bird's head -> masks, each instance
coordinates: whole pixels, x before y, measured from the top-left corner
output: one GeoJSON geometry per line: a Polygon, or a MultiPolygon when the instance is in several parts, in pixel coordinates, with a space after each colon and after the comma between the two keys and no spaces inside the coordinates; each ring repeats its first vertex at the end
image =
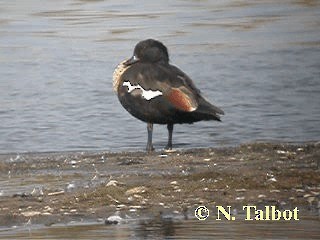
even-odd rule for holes
{"type": "Polygon", "coordinates": [[[133,56],[128,60],[124,63],[127,65],[131,65],[134,64],[138,62],[149,63],[168,63],[169,61],[169,57],[167,48],[159,41],[152,39],[148,39],[146,40],[140,41],[135,47],[133,56]]]}

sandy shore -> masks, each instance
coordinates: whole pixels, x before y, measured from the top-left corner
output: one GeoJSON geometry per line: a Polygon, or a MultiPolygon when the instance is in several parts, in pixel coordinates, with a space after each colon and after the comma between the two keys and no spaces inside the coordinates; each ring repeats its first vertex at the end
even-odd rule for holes
{"type": "Polygon", "coordinates": [[[242,206],[250,204],[260,206],[273,205],[280,209],[291,209],[298,206],[302,215],[319,215],[320,169],[320,143],[308,143],[299,145],[266,143],[254,143],[231,148],[212,148],[183,150],[170,153],[158,152],[147,154],[143,152],[102,153],[63,153],[41,154],[0,155],[1,190],[0,201],[0,226],[22,225],[30,221],[48,226],[56,223],[84,219],[91,221],[103,221],[117,210],[124,216],[129,215],[134,217],[155,216],[162,212],[178,216],[187,216],[192,217],[194,209],[199,205],[214,206],[219,205],[232,206],[236,214],[241,214],[242,206]],[[16,191],[21,187],[27,191],[16,191]]]}

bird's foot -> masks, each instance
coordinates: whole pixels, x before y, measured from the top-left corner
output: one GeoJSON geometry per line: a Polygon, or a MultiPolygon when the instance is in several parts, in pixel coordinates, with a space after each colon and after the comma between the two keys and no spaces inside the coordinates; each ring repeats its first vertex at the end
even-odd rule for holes
{"type": "Polygon", "coordinates": [[[177,151],[176,149],[164,149],[164,152],[169,153],[173,153],[177,151]]]}
{"type": "Polygon", "coordinates": [[[146,151],[149,153],[153,152],[155,149],[151,143],[150,145],[148,144],[146,148],[146,151]]]}
{"type": "Polygon", "coordinates": [[[176,151],[172,149],[172,144],[167,144],[164,150],[166,150],[164,151],[169,153],[170,152],[174,152],[176,151]]]}

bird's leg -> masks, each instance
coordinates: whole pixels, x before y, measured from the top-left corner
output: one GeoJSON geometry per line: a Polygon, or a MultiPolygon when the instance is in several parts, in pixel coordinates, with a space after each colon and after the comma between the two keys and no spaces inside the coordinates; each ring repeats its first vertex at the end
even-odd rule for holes
{"type": "Polygon", "coordinates": [[[153,151],[154,149],[152,143],[152,139],[153,127],[153,123],[147,123],[148,140],[147,142],[146,151],[149,152],[153,151]]]}
{"type": "Polygon", "coordinates": [[[173,124],[169,123],[171,124],[167,124],[168,134],[168,142],[166,147],[164,148],[167,150],[172,150],[172,138],[173,128],[173,124]]]}

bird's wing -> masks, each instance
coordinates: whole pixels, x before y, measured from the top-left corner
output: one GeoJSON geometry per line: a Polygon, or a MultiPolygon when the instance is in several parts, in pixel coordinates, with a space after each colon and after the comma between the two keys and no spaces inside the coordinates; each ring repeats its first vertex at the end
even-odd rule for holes
{"type": "Polygon", "coordinates": [[[191,79],[183,72],[178,68],[172,65],[168,65],[163,68],[164,75],[166,75],[166,78],[161,78],[165,80],[160,84],[164,85],[164,97],[175,107],[181,111],[190,112],[195,111],[198,107],[198,102],[200,95],[200,90],[196,88],[191,79]],[[166,86],[167,83],[170,86],[166,86]]]}
{"type": "Polygon", "coordinates": [[[143,97],[147,100],[151,100],[154,97],[160,96],[164,98],[167,103],[180,111],[191,112],[197,109],[200,92],[194,85],[191,79],[184,73],[176,67],[171,65],[163,65],[159,64],[155,65],[149,64],[138,64],[128,69],[123,75],[123,86],[127,86],[132,95],[138,96],[139,95],[143,97]],[[147,95],[152,97],[146,98],[147,95]]]}

